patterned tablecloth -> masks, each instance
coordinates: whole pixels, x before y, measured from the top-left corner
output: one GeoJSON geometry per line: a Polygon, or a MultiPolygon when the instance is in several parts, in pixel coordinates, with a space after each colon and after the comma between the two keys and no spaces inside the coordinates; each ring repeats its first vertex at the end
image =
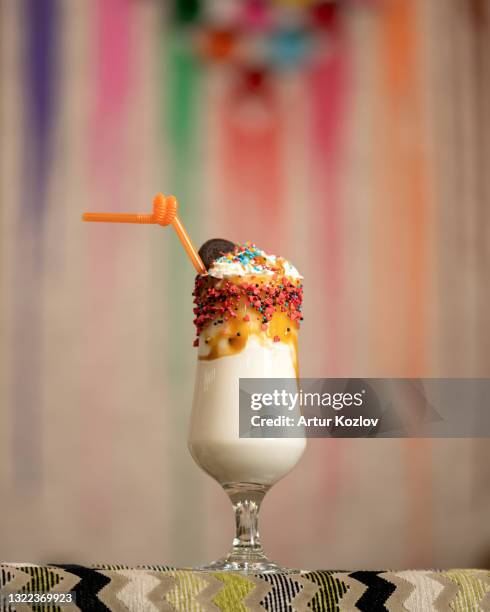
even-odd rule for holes
{"type": "Polygon", "coordinates": [[[305,571],[295,574],[270,575],[265,574],[249,575],[198,572],[161,566],[145,566],[99,565],[87,567],[78,565],[41,565],[0,563],[0,592],[2,596],[1,610],[63,610],[104,611],[109,610],[134,611],[181,610],[190,611],[234,611],[259,610],[286,611],[300,610],[315,611],[348,611],[359,610],[373,612],[388,610],[420,612],[426,610],[449,611],[468,611],[490,610],[490,571],[476,570],[336,571],[319,570],[305,571]],[[77,605],[40,607],[17,603],[8,608],[8,594],[72,593],[77,605]]]}

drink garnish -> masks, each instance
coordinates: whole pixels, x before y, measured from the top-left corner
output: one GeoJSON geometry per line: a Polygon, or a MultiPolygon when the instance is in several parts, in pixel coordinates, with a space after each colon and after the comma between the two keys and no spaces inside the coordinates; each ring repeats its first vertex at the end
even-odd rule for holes
{"type": "Polygon", "coordinates": [[[203,244],[199,250],[199,254],[206,268],[209,269],[215,260],[226,254],[233,252],[236,246],[235,243],[225,239],[215,238],[217,239],[210,239],[203,244]]]}
{"type": "Polygon", "coordinates": [[[236,331],[251,333],[267,334],[274,342],[290,341],[291,326],[298,328],[302,318],[302,278],[294,267],[283,258],[269,255],[251,243],[234,246],[233,251],[223,254],[213,261],[206,274],[196,276],[194,295],[194,319],[197,335],[194,345],[199,346],[199,337],[203,330],[212,324],[222,325],[225,334],[236,335],[236,331]]]}

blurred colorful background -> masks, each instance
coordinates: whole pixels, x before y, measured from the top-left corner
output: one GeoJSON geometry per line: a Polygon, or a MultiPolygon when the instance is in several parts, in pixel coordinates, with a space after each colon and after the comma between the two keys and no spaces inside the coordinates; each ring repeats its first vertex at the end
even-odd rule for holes
{"type": "MultiPolygon", "coordinates": [[[[305,275],[305,318],[301,334],[301,368],[303,376],[370,377],[490,377],[490,9],[486,0],[374,0],[370,1],[148,0],[0,0],[1,266],[0,557],[8,561],[195,565],[221,556],[230,546],[234,523],[228,500],[220,488],[194,464],[186,448],[196,354],[193,348],[192,303],[193,270],[173,233],[157,227],[81,224],[83,210],[148,212],[155,192],[175,193],[181,202],[181,214],[197,245],[212,237],[254,241],[267,251],[286,255],[305,275]]],[[[270,492],[263,506],[261,531],[269,556],[295,567],[348,568],[490,566],[490,446],[487,440],[334,440],[311,440],[302,464],[270,492]]]]}

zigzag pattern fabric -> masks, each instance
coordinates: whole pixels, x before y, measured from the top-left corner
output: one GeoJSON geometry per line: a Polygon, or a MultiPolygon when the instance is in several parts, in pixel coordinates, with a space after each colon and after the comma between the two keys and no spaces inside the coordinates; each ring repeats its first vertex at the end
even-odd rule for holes
{"type": "MultiPolygon", "coordinates": [[[[100,612],[113,611],[168,611],[203,612],[207,611],[240,612],[259,610],[278,612],[313,611],[318,612],[344,612],[358,610],[365,612],[400,611],[474,612],[490,610],[490,571],[473,569],[441,571],[437,570],[389,571],[303,571],[293,574],[268,575],[264,574],[244,575],[202,572],[155,565],[129,567],[122,565],[96,565],[88,567],[77,565],[54,565],[0,564],[0,593],[2,602],[6,602],[6,595],[13,593],[55,593],[72,592],[77,605],[43,606],[42,611],[56,612],[63,609],[100,612]]],[[[16,610],[17,608],[0,603],[0,610],[16,610]]],[[[22,610],[32,609],[24,604],[22,610]]],[[[41,609],[33,605],[32,610],[41,609]]]]}

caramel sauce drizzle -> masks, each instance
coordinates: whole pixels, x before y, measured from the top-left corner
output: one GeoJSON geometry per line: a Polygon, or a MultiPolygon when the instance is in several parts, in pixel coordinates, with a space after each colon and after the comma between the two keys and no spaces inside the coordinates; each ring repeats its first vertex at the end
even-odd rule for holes
{"type": "Polygon", "coordinates": [[[290,319],[285,312],[275,312],[264,331],[262,327],[262,317],[242,299],[239,303],[236,317],[225,320],[217,319],[203,330],[200,338],[207,349],[206,354],[199,354],[198,359],[208,361],[223,357],[235,355],[243,350],[252,334],[263,346],[270,347],[270,343],[279,341],[289,345],[296,375],[299,379],[299,373],[297,353],[297,343],[298,331],[297,324],[290,319]],[[248,320],[243,320],[248,314],[248,320]]]}

